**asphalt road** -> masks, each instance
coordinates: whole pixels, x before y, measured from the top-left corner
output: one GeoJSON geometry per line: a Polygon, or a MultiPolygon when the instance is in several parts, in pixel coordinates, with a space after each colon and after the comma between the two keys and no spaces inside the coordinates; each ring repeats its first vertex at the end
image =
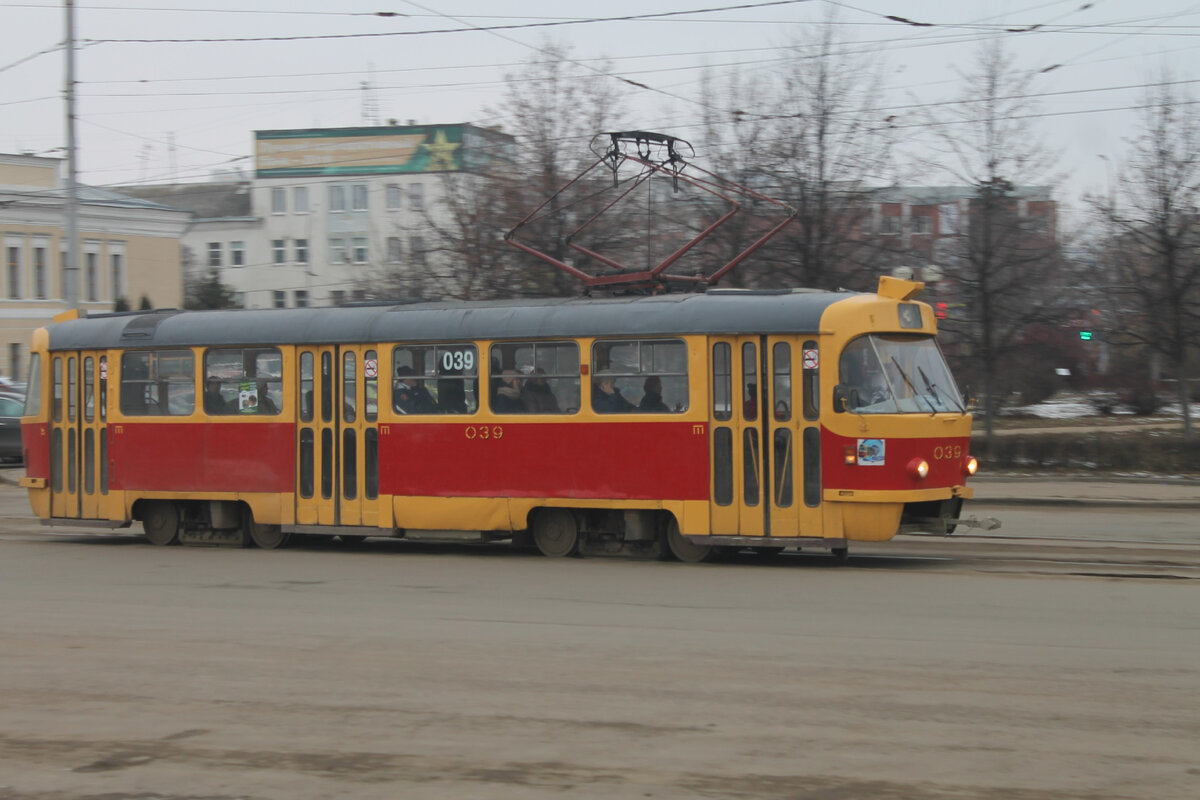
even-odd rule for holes
{"type": "MultiPolygon", "coordinates": [[[[151,547],[129,533],[91,537],[45,532],[20,515],[11,491],[0,491],[0,800],[306,798],[806,798],[1048,798],[1195,798],[1200,781],[1199,533],[1139,546],[1123,519],[1088,541],[1112,510],[1076,513],[1071,528],[1039,511],[1004,508],[1006,538],[904,539],[857,549],[845,567],[824,554],[791,554],[704,566],[608,559],[554,561],[504,548],[370,541],[357,552],[318,542],[283,551],[151,547]]],[[[1192,513],[1140,512],[1149,529],[1175,529],[1192,513]]]]}

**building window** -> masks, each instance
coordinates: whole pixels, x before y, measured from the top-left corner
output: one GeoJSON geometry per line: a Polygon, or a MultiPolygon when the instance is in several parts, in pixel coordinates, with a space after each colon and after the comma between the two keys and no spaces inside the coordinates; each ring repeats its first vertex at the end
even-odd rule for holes
{"type": "Polygon", "coordinates": [[[353,243],[353,257],[354,263],[359,264],[367,263],[368,259],[368,241],[366,237],[354,237],[352,241],[353,243]]]}
{"type": "Polygon", "coordinates": [[[87,300],[93,302],[98,300],[98,284],[97,265],[98,253],[94,252],[85,252],[86,278],[87,300]]]}
{"type": "Polygon", "coordinates": [[[408,185],[409,193],[409,207],[416,212],[424,209],[425,191],[425,185],[418,183],[414,183],[408,185]]]}
{"type": "Polygon", "coordinates": [[[123,254],[118,252],[110,253],[111,280],[112,282],[112,298],[114,299],[124,296],[123,254]]]}
{"type": "Polygon", "coordinates": [[[293,188],[293,213],[298,214],[305,214],[309,212],[308,201],[308,188],[303,186],[293,188]]]}
{"type": "Polygon", "coordinates": [[[355,302],[365,302],[366,298],[366,291],[362,289],[354,289],[352,295],[355,302]]]}
{"type": "Polygon", "coordinates": [[[305,290],[294,290],[294,307],[301,308],[308,307],[308,292],[305,290]]]}
{"type": "Polygon", "coordinates": [[[403,252],[402,241],[400,237],[387,237],[387,257],[388,263],[401,263],[403,260],[403,252]]]}
{"type": "Polygon", "coordinates": [[[419,235],[413,235],[409,237],[409,246],[411,262],[415,265],[424,266],[426,263],[426,254],[423,241],[423,237],[419,235]]]}
{"type": "Polygon", "coordinates": [[[880,232],[885,235],[896,235],[902,233],[902,218],[897,216],[886,216],[881,219],[881,225],[880,232]]]}
{"type": "Polygon", "coordinates": [[[21,297],[20,290],[21,252],[21,248],[17,246],[8,246],[6,249],[7,256],[6,261],[7,267],[8,297],[16,299],[21,297]]]}
{"type": "Polygon", "coordinates": [[[221,257],[222,245],[218,242],[210,242],[208,245],[208,267],[220,267],[222,264],[222,255],[221,257]]]}
{"type": "Polygon", "coordinates": [[[308,239],[294,239],[295,255],[295,262],[301,264],[308,264],[309,260],[308,251],[308,239]]]}
{"type": "Polygon", "coordinates": [[[47,296],[46,283],[47,261],[47,251],[45,247],[35,247],[34,251],[34,297],[40,299],[45,299],[47,296]]]}
{"type": "Polygon", "coordinates": [[[928,216],[915,216],[911,218],[911,228],[913,234],[922,235],[927,235],[932,233],[932,218],[928,216]]]}
{"type": "Polygon", "coordinates": [[[330,248],[330,261],[334,264],[341,264],[349,262],[346,249],[346,240],[343,238],[332,238],[329,240],[330,248]]]}
{"type": "Polygon", "coordinates": [[[337,306],[343,305],[345,301],[345,294],[344,290],[332,290],[330,296],[332,305],[337,306]]]}
{"type": "Polygon", "coordinates": [[[331,212],[343,212],[346,208],[346,197],[344,185],[330,185],[329,190],[329,207],[331,212]]]}
{"type": "Polygon", "coordinates": [[[286,293],[281,290],[275,290],[273,293],[273,304],[275,308],[286,308],[286,293]]]}
{"type": "Polygon", "coordinates": [[[400,184],[386,184],[386,208],[389,210],[402,210],[402,192],[400,184]]]}
{"type": "Polygon", "coordinates": [[[286,200],[286,189],[282,188],[271,188],[271,212],[274,214],[285,214],[287,209],[286,200]]]}
{"type": "Polygon", "coordinates": [[[230,264],[234,267],[241,267],[245,265],[245,246],[243,241],[234,241],[230,243],[230,264]]]}
{"type": "Polygon", "coordinates": [[[277,265],[286,263],[286,239],[278,239],[272,240],[273,258],[273,263],[277,265]]]}
{"type": "Polygon", "coordinates": [[[367,210],[368,206],[368,188],[366,184],[355,184],[351,186],[352,200],[352,206],[353,210],[367,210]]]}

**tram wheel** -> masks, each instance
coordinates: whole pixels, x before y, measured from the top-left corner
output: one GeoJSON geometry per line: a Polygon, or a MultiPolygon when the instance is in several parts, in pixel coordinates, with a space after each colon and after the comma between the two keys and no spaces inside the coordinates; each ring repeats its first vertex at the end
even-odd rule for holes
{"type": "Polygon", "coordinates": [[[848,559],[848,547],[835,547],[831,549],[831,554],[837,559],[840,564],[846,563],[848,559]]]}
{"type": "Polygon", "coordinates": [[[696,544],[685,538],[679,531],[678,524],[673,515],[667,525],[665,536],[668,548],[673,556],[681,562],[690,563],[698,563],[709,559],[714,554],[714,546],[696,544]]]}
{"type": "Polygon", "coordinates": [[[343,545],[350,547],[361,545],[367,538],[365,535],[357,535],[339,534],[338,537],[343,545]]]}
{"type": "Polygon", "coordinates": [[[291,538],[291,533],[283,532],[280,525],[259,524],[250,519],[246,523],[250,538],[254,545],[263,550],[278,549],[285,546],[291,538]]]}
{"type": "Polygon", "coordinates": [[[554,558],[569,556],[577,552],[579,541],[578,525],[574,514],[566,509],[551,508],[540,511],[536,516],[533,527],[534,543],[543,555],[554,558]]]}
{"type": "Polygon", "coordinates": [[[179,543],[179,508],[175,503],[168,501],[151,501],[146,506],[143,512],[142,522],[146,538],[152,544],[159,546],[173,545],[179,543]]]}
{"type": "Polygon", "coordinates": [[[757,547],[753,548],[754,552],[759,556],[770,557],[775,556],[781,553],[785,550],[785,547],[779,546],[765,546],[763,547],[757,547]]]}

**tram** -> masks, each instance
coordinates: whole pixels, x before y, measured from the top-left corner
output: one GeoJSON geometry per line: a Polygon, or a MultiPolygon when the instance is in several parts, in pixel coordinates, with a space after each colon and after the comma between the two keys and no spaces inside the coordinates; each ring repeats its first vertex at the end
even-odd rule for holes
{"type": "Polygon", "coordinates": [[[733,290],[597,299],[422,303],[331,308],[116,313],[79,318],[71,311],[34,333],[23,433],[27,491],[34,512],[45,524],[121,528],[139,521],[152,544],[201,543],[281,547],[295,534],[334,535],[351,544],[365,537],[418,537],[432,532],[475,532],[483,539],[531,543],[549,557],[628,551],[696,563],[726,548],[821,547],[844,557],[851,542],[885,541],[902,531],[953,532],[977,462],[969,454],[970,417],[936,342],[932,307],[914,299],[922,284],[884,276],[875,293],[733,290]]]}

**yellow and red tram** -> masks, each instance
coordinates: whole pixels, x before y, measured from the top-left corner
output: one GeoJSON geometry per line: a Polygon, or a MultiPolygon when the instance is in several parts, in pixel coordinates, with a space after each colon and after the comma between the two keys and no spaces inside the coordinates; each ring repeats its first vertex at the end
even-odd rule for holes
{"type": "Polygon", "coordinates": [[[625,550],[701,560],[720,547],[822,546],[843,555],[852,541],[881,541],[907,529],[952,532],[975,465],[968,451],[971,421],[938,348],[933,310],[912,299],[921,285],[884,277],[877,293],[711,291],[630,298],[426,303],[317,309],[162,311],[63,319],[35,332],[23,430],[27,488],[33,509],[46,524],[122,527],[139,520],[153,543],[200,542],[282,546],[292,533],[400,537],[416,531],[476,531],[486,538],[532,541],[547,556],[625,550]]]}

